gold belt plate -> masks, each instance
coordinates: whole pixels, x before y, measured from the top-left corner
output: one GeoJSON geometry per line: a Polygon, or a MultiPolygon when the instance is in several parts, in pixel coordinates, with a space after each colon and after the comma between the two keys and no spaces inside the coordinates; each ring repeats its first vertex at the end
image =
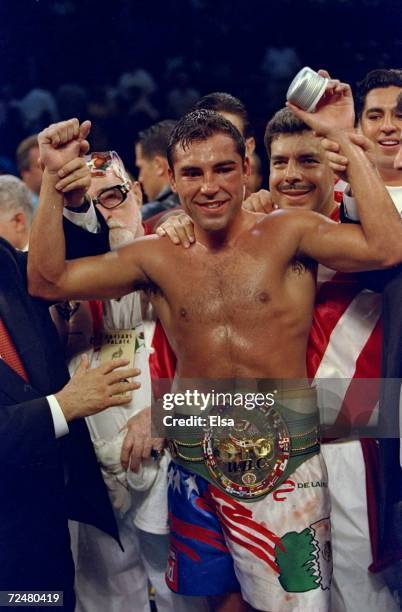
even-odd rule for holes
{"type": "Polygon", "coordinates": [[[234,425],[230,427],[210,427],[203,437],[203,451],[206,465],[213,480],[230,495],[242,499],[253,499],[265,495],[273,490],[283,476],[288,464],[291,448],[291,441],[287,425],[280,413],[273,407],[262,407],[254,406],[252,410],[233,407],[220,407],[211,411],[210,415],[215,412],[222,417],[229,417],[234,420],[234,425]]]}

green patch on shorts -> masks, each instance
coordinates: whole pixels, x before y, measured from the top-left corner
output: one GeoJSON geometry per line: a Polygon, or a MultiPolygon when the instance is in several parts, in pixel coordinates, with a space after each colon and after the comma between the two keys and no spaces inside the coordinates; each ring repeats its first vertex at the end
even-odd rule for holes
{"type": "Polygon", "coordinates": [[[291,531],[281,537],[281,543],[275,547],[276,562],[279,570],[279,582],[285,591],[299,593],[317,589],[330,590],[332,574],[332,558],[329,517],[325,517],[299,532],[291,531]]]}

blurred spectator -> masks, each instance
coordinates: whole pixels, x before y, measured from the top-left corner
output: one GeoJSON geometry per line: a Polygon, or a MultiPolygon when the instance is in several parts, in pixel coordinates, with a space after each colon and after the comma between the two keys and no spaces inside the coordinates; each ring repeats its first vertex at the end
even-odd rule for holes
{"type": "Polygon", "coordinates": [[[39,162],[39,151],[37,135],[35,134],[24,139],[18,146],[16,153],[17,166],[22,180],[32,193],[32,201],[34,206],[37,205],[42,179],[42,169],[39,162]]]}
{"type": "Polygon", "coordinates": [[[113,113],[114,113],[114,107],[113,96],[114,92],[110,86],[104,85],[97,85],[90,89],[88,97],[88,111],[87,118],[91,120],[92,125],[91,130],[91,148],[98,151],[103,150],[107,150],[111,148],[111,142],[120,142],[120,139],[115,139],[115,129],[113,113]]]}
{"type": "Polygon", "coordinates": [[[260,190],[262,185],[263,180],[261,159],[258,154],[254,151],[250,157],[250,175],[247,182],[247,188],[250,193],[254,193],[260,190]]]}
{"type": "Polygon", "coordinates": [[[0,178],[0,236],[6,239],[16,248],[20,250],[27,250],[28,246],[30,229],[33,215],[33,207],[29,190],[19,178],[9,175],[2,175],[0,178]]]}
{"type": "Polygon", "coordinates": [[[159,117],[159,112],[153,105],[150,98],[151,94],[156,90],[156,86],[150,74],[143,70],[121,75],[115,95],[113,113],[108,124],[108,134],[109,142],[113,147],[117,139],[120,154],[125,165],[128,170],[133,167],[134,145],[138,137],[139,132],[152,124],[159,117]]]}
{"type": "Polygon", "coordinates": [[[149,73],[143,69],[139,69],[132,73],[125,73],[120,77],[118,87],[120,97],[125,98],[131,105],[128,110],[129,114],[133,115],[140,112],[149,116],[150,120],[155,121],[159,116],[159,112],[153,105],[150,98],[157,88],[155,81],[149,73]]]}
{"type": "Polygon", "coordinates": [[[262,64],[262,69],[269,79],[273,79],[275,81],[284,81],[288,84],[295,74],[301,67],[301,62],[294,48],[287,46],[280,46],[276,47],[267,47],[262,64]]]}
{"type": "Polygon", "coordinates": [[[21,139],[26,135],[23,123],[22,115],[20,110],[18,101],[15,99],[12,86],[7,85],[2,88],[0,95],[0,138],[1,154],[9,159],[9,163],[13,163],[16,148],[21,139]]]}
{"type": "Polygon", "coordinates": [[[80,121],[84,121],[87,117],[88,109],[88,98],[86,90],[78,85],[74,84],[62,84],[57,91],[56,96],[60,120],[65,120],[76,116],[80,121]]]}
{"type": "Polygon", "coordinates": [[[269,104],[269,109],[272,113],[282,106],[288,86],[292,79],[301,67],[302,64],[294,48],[282,43],[277,46],[273,46],[266,49],[261,68],[266,78],[265,90],[267,103],[269,104]]]}
{"type": "Polygon", "coordinates": [[[54,97],[50,92],[43,89],[34,88],[25,95],[19,102],[19,106],[26,130],[30,133],[40,131],[58,119],[58,114],[56,102],[54,97]]]}
{"type": "Polygon", "coordinates": [[[177,74],[175,78],[176,83],[174,88],[168,92],[167,96],[168,114],[177,118],[179,118],[190,110],[199,97],[199,92],[191,86],[188,74],[182,71],[177,74]]]}
{"type": "Polygon", "coordinates": [[[8,174],[12,174],[16,175],[17,173],[16,167],[8,157],[4,156],[0,156],[0,175],[8,174]]]}
{"type": "Polygon", "coordinates": [[[147,220],[156,215],[170,209],[178,207],[179,203],[177,195],[172,192],[169,181],[168,170],[168,164],[166,152],[171,132],[175,126],[176,122],[171,120],[164,120],[153,125],[139,134],[139,138],[135,146],[136,164],[139,172],[138,179],[148,199],[148,203],[143,206],[142,213],[143,220],[147,220]]]}

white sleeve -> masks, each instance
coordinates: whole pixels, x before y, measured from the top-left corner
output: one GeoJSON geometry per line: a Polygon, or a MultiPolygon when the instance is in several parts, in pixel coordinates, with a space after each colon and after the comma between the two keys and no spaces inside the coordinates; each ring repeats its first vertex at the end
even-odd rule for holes
{"type": "Polygon", "coordinates": [[[356,199],[352,196],[348,195],[348,191],[351,189],[349,187],[344,190],[343,196],[343,202],[345,215],[351,220],[356,221],[360,220],[359,214],[356,202],[356,199]]]}
{"type": "Polygon", "coordinates": [[[63,212],[64,217],[66,218],[74,224],[92,233],[98,233],[100,229],[100,224],[99,224],[93,204],[91,203],[87,211],[83,213],[76,212],[69,210],[64,207],[63,212]]]}
{"type": "Polygon", "coordinates": [[[55,432],[55,437],[59,438],[69,433],[68,425],[60,405],[54,395],[45,396],[48,401],[52,416],[55,432]]]}

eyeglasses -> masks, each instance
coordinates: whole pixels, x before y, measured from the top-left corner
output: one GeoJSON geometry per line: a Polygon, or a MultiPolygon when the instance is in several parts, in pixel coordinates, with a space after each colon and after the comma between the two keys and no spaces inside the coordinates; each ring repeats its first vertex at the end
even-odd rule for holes
{"type": "Polygon", "coordinates": [[[106,188],[99,193],[97,197],[92,199],[93,204],[99,204],[103,207],[107,209],[112,209],[117,207],[125,201],[129,192],[131,188],[131,183],[127,181],[125,183],[106,188]]]}

